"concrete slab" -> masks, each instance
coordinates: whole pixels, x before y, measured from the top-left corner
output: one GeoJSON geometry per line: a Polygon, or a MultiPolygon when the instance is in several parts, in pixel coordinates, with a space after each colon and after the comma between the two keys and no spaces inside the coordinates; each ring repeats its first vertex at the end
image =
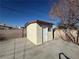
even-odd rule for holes
{"type": "MultiPolygon", "coordinates": [[[[71,59],[79,59],[79,46],[72,43],[73,42],[68,42],[61,40],[53,40],[49,42],[45,43],[41,45],[36,46],[28,40],[25,39],[27,38],[19,38],[17,39],[13,39],[6,41],[4,41],[0,42],[0,59],[59,59],[59,53],[63,52],[65,55],[71,59]]],[[[63,59],[65,59],[63,55],[62,58],[63,59]]]]}

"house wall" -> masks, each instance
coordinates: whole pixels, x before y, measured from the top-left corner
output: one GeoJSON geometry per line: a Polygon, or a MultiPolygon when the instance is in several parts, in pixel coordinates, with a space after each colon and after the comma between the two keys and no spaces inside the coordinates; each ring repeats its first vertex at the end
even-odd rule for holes
{"type": "Polygon", "coordinates": [[[32,42],[37,45],[37,23],[34,23],[27,26],[27,39],[31,41],[32,42]]]}

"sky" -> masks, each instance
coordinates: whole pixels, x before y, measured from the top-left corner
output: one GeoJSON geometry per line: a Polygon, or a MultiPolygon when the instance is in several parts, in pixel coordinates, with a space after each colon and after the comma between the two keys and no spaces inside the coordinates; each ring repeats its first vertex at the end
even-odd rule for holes
{"type": "MultiPolygon", "coordinates": [[[[50,1],[48,0],[0,0],[0,23],[4,23],[12,26],[17,26],[15,25],[19,26],[23,26],[26,22],[34,20],[41,20],[50,21],[50,18],[48,14],[50,10],[50,1]]],[[[52,0],[52,4],[53,3],[57,2],[57,0],[52,0]]],[[[60,21],[56,21],[53,23],[57,23],[60,21]]]]}

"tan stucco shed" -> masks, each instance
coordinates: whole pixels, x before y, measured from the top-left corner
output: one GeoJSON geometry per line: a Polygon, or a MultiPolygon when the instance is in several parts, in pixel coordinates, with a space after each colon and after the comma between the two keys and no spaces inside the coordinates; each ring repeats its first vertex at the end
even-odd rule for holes
{"type": "Polygon", "coordinates": [[[36,45],[38,45],[53,39],[52,32],[52,23],[47,22],[38,20],[34,20],[34,21],[29,22],[26,27],[27,33],[27,39],[29,40],[36,45]]]}

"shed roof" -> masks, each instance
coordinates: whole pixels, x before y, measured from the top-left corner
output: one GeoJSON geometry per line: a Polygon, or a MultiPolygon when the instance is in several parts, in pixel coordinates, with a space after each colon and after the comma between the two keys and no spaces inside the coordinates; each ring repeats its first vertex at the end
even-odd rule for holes
{"type": "Polygon", "coordinates": [[[25,28],[26,27],[31,24],[36,23],[40,25],[48,25],[52,26],[53,24],[49,22],[40,20],[34,20],[32,21],[31,21],[25,24],[25,28]]]}

